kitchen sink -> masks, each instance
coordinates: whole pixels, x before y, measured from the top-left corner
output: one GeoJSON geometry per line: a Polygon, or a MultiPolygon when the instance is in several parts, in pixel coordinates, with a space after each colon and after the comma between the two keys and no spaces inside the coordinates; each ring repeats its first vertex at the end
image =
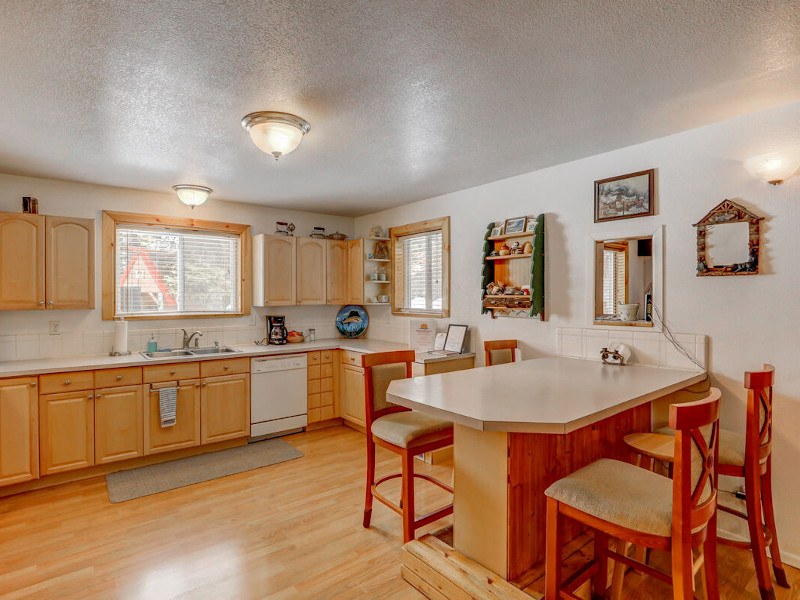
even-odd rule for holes
{"type": "Polygon", "coordinates": [[[191,350],[186,349],[180,349],[178,350],[171,350],[148,352],[144,352],[140,353],[146,358],[151,359],[156,359],[174,357],[188,357],[192,356],[191,350]]]}
{"type": "Polygon", "coordinates": [[[170,350],[151,352],[142,352],[141,355],[148,359],[175,358],[189,358],[195,356],[199,356],[219,354],[236,353],[241,351],[232,348],[224,347],[207,347],[203,348],[193,348],[170,350]]]}
{"type": "Polygon", "coordinates": [[[204,348],[191,348],[190,352],[195,355],[204,355],[215,354],[234,353],[241,351],[232,348],[224,347],[206,347],[204,348]]]}

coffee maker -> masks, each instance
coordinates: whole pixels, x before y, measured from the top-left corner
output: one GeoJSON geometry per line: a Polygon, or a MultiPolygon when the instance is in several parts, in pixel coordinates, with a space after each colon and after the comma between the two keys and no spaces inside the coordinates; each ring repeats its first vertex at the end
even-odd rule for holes
{"type": "Polygon", "coordinates": [[[267,331],[268,343],[278,345],[286,344],[288,331],[285,325],[285,316],[267,316],[267,331]]]}

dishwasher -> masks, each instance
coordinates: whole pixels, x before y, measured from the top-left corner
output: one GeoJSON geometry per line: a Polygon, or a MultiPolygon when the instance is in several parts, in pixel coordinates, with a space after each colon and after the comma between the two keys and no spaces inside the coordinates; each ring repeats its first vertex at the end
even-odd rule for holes
{"type": "Polygon", "coordinates": [[[299,354],[268,356],[251,358],[251,427],[250,440],[254,441],[299,431],[307,425],[307,354],[299,354]]]}

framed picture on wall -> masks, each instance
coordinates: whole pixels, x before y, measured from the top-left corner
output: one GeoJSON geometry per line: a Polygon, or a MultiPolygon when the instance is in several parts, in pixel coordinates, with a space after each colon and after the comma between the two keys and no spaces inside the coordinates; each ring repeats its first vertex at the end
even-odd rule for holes
{"type": "Polygon", "coordinates": [[[600,222],[654,215],[654,179],[655,169],[647,170],[595,181],[594,208],[594,223],[600,222]]]}
{"type": "Polygon", "coordinates": [[[525,226],[526,218],[524,217],[517,218],[507,219],[505,223],[505,235],[520,233],[523,233],[525,230],[525,226]]]}

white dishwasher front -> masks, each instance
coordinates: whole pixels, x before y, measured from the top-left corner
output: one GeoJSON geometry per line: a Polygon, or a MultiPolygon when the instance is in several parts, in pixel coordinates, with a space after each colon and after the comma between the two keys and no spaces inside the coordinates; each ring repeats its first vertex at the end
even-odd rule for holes
{"type": "Polygon", "coordinates": [[[251,358],[251,440],[295,432],[300,430],[307,425],[307,355],[304,353],[251,358]]]}

